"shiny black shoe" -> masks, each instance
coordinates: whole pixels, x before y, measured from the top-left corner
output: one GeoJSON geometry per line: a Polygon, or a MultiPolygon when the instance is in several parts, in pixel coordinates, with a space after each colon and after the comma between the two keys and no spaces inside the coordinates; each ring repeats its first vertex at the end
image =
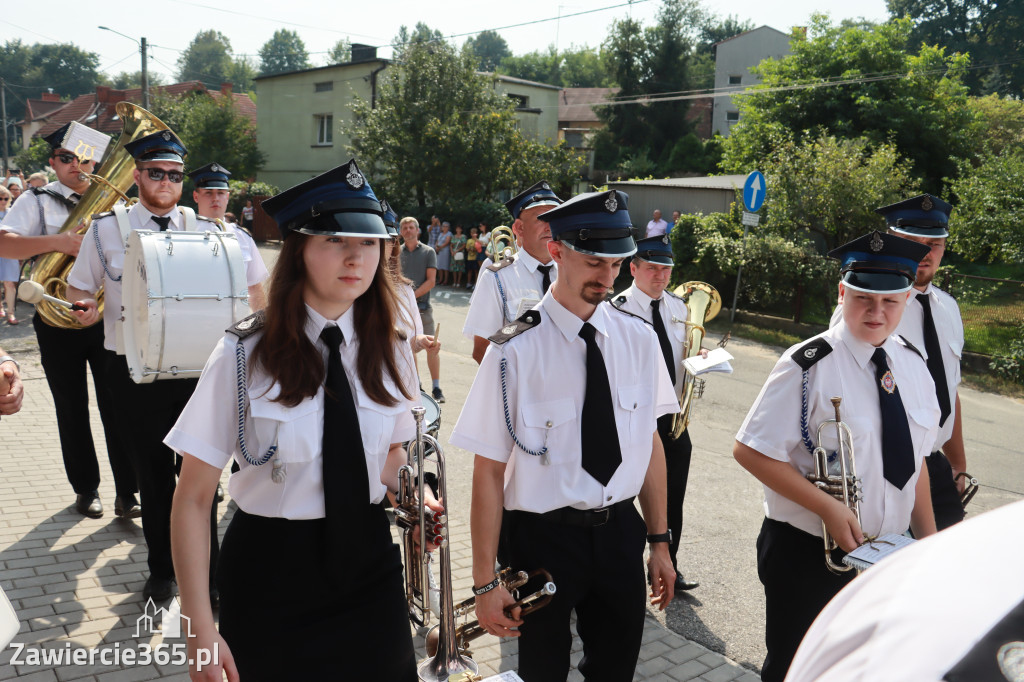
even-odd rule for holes
{"type": "Polygon", "coordinates": [[[90,518],[100,518],[103,514],[103,508],[97,491],[85,494],[77,494],[76,499],[75,508],[78,513],[90,518]]]}
{"type": "Polygon", "coordinates": [[[115,498],[114,511],[116,516],[123,519],[132,519],[141,517],[142,513],[141,505],[138,502],[136,496],[134,494],[127,496],[119,496],[115,498]]]}
{"type": "Polygon", "coordinates": [[[151,575],[146,581],[143,591],[143,597],[147,599],[151,598],[156,602],[166,601],[177,594],[177,585],[173,578],[160,578],[151,575]]]}
{"type": "Polygon", "coordinates": [[[674,589],[676,592],[681,591],[688,591],[699,587],[699,582],[695,581],[689,581],[684,578],[683,574],[677,572],[676,578],[674,584],[674,589]]]}
{"type": "Polygon", "coordinates": [[[219,503],[223,502],[225,498],[225,494],[223,489],[222,484],[218,483],[215,494],[215,502],[219,503]]]}

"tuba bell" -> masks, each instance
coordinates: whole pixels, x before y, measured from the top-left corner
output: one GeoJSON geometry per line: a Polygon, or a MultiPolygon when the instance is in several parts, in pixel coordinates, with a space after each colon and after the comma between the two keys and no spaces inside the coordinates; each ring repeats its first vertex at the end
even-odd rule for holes
{"type": "MultiPolygon", "coordinates": [[[[73,231],[83,235],[95,214],[107,211],[120,199],[127,200],[125,193],[134,183],[132,171],[135,167],[133,158],[125,149],[126,144],[151,133],[167,129],[169,127],[148,111],[128,102],[118,102],[115,108],[123,126],[118,142],[104,160],[99,174],[87,175],[92,183],[78,203],[70,212],[59,232],[73,231]]],[[[38,257],[29,279],[42,285],[46,294],[62,300],[66,300],[67,278],[76,258],[60,252],[51,252],[38,257]]],[[[69,310],[44,300],[35,306],[44,322],[51,326],[68,329],[81,329],[82,325],[69,310]]],[[[99,312],[103,312],[102,289],[95,295],[99,312]]]]}
{"type": "MultiPolygon", "coordinates": [[[[689,281],[674,289],[673,294],[683,299],[686,304],[688,315],[685,324],[687,330],[683,356],[687,359],[700,353],[702,343],[706,333],[704,324],[715,317],[721,309],[721,297],[715,288],[709,284],[698,281],[689,281]]],[[[679,397],[680,411],[673,416],[671,427],[671,438],[676,441],[687,428],[693,400],[703,395],[704,381],[686,371],[679,397]]]]}
{"type": "Polygon", "coordinates": [[[494,228],[491,233],[490,238],[490,246],[493,262],[498,263],[504,260],[513,258],[516,254],[518,249],[513,231],[510,227],[501,225],[494,228]]]}

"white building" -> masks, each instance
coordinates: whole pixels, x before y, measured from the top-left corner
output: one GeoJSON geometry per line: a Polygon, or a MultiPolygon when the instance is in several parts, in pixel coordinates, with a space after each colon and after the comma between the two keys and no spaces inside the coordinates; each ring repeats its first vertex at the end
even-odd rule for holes
{"type": "MultiPolygon", "coordinates": [[[[759,83],[760,79],[751,72],[751,68],[768,58],[779,59],[791,53],[790,44],[790,35],[768,26],[760,27],[731,37],[716,44],[715,75],[714,87],[716,92],[724,90],[739,90],[759,83]]],[[[739,110],[734,97],[728,94],[715,96],[712,115],[712,131],[727,137],[730,133],[731,126],[739,121],[739,110]]]]}

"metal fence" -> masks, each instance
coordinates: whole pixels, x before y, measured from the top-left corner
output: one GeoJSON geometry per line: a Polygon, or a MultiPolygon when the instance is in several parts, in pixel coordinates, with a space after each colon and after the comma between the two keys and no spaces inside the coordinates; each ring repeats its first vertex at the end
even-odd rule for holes
{"type": "Polygon", "coordinates": [[[1021,326],[1024,322],[1024,281],[1001,279],[945,272],[940,278],[939,286],[948,292],[957,300],[963,321],[965,333],[965,350],[986,355],[1006,354],[1011,340],[1020,335],[1021,326]]]}

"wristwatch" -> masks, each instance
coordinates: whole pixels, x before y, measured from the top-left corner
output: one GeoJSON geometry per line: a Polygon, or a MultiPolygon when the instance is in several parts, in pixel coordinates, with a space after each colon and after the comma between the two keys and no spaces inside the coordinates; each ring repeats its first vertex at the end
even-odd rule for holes
{"type": "Polygon", "coordinates": [[[664,533],[658,534],[647,534],[647,540],[648,544],[661,543],[671,543],[672,537],[671,530],[669,530],[664,533]]]}
{"type": "Polygon", "coordinates": [[[20,366],[16,360],[12,357],[8,355],[3,355],[5,356],[0,356],[0,364],[7,362],[11,362],[15,365],[16,369],[20,372],[20,366]]]}

